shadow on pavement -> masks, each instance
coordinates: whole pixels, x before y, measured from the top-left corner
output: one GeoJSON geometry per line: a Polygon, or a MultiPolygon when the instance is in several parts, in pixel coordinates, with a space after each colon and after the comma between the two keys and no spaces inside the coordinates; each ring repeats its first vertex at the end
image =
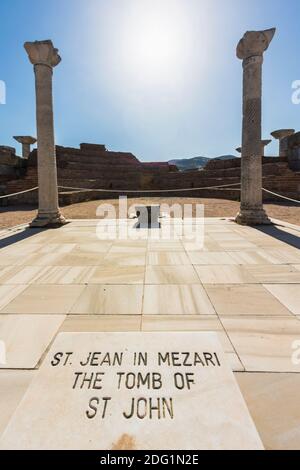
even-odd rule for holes
{"type": "Polygon", "coordinates": [[[298,236],[287,232],[283,230],[281,230],[279,225],[265,225],[267,226],[263,226],[255,227],[257,230],[285,243],[296,248],[300,249],[300,230],[298,236]]]}
{"type": "Polygon", "coordinates": [[[27,227],[29,228],[25,228],[25,230],[21,229],[21,231],[16,233],[15,231],[12,235],[11,235],[4,238],[5,239],[0,239],[0,249],[3,248],[7,247],[21,241],[29,238],[37,234],[38,233],[45,232],[45,229],[37,229],[31,228],[27,227]]]}

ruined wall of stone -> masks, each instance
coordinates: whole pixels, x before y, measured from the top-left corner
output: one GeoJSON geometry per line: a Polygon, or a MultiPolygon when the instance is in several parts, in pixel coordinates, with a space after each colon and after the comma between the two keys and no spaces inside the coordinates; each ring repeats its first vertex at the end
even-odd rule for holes
{"type": "MultiPolygon", "coordinates": [[[[241,159],[225,160],[211,160],[204,169],[180,172],[176,168],[165,163],[142,163],[131,153],[107,151],[104,145],[81,144],[79,149],[56,146],[58,183],[62,187],[97,189],[106,189],[112,192],[105,193],[93,192],[82,192],[74,190],[60,189],[60,204],[68,204],[92,199],[118,197],[118,193],[113,192],[119,190],[167,190],[178,189],[178,192],[160,193],[154,195],[197,197],[211,197],[233,199],[239,199],[239,193],[236,188],[223,190],[212,190],[208,189],[199,191],[195,188],[207,187],[239,183],[241,176],[241,159]],[[190,188],[191,192],[181,192],[185,188],[190,188]]],[[[265,157],[263,161],[263,184],[265,188],[293,198],[300,199],[300,173],[290,169],[288,159],[276,157],[265,157]]],[[[33,150],[28,160],[26,174],[5,182],[2,186],[2,194],[9,194],[29,189],[38,186],[37,171],[37,151],[33,150]]],[[[37,203],[37,192],[25,194],[9,200],[9,204],[18,203],[37,203]]],[[[128,196],[139,196],[139,194],[128,193],[128,196]]],[[[265,195],[265,200],[274,198],[265,195]]],[[[151,196],[151,192],[142,195],[151,196]]]]}
{"type": "Polygon", "coordinates": [[[300,172],[300,132],[298,132],[289,137],[287,142],[288,148],[288,156],[289,166],[292,170],[300,172]]]}
{"type": "Polygon", "coordinates": [[[26,172],[26,163],[23,159],[16,155],[16,151],[15,148],[11,147],[4,146],[0,146],[0,191],[4,192],[5,188],[5,183],[11,180],[19,178],[25,176],[26,172]]]}

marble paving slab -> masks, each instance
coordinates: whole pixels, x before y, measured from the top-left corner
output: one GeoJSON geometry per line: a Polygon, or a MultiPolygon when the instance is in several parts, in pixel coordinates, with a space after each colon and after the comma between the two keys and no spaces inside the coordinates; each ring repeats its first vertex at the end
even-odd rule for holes
{"type": "Polygon", "coordinates": [[[275,285],[264,285],[265,288],[294,314],[296,315],[300,315],[300,284],[295,284],[285,285],[277,284],[275,285]]]}
{"type": "Polygon", "coordinates": [[[95,268],[91,266],[51,266],[49,267],[45,267],[38,277],[34,279],[34,284],[49,285],[53,284],[56,285],[88,284],[87,283],[93,273],[95,268]]]}
{"type": "Polygon", "coordinates": [[[147,266],[145,276],[145,284],[156,284],[160,285],[167,284],[200,284],[200,280],[193,266],[147,266]]]}
{"type": "Polygon", "coordinates": [[[199,284],[190,285],[145,285],[144,290],[143,315],[217,315],[204,288],[199,284]]]}
{"type": "Polygon", "coordinates": [[[154,316],[148,315],[141,316],[141,327],[142,331],[157,332],[161,331],[170,332],[178,331],[185,332],[197,331],[200,332],[212,332],[216,333],[233,371],[244,371],[244,367],[241,362],[220,321],[217,317],[213,316],[201,315],[190,316],[186,315],[185,316],[159,315],[154,316]]]}
{"type": "Polygon", "coordinates": [[[266,289],[263,286],[255,284],[242,284],[236,285],[224,284],[216,285],[206,284],[204,287],[218,315],[242,315],[283,316],[288,316],[292,313],[266,289]]]}
{"type": "Polygon", "coordinates": [[[43,315],[0,315],[0,341],[3,346],[4,343],[5,353],[5,360],[2,364],[0,356],[0,369],[32,369],[36,368],[43,354],[53,339],[65,319],[65,315],[53,315],[49,316],[43,315]]]}
{"type": "Polygon", "coordinates": [[[40,276],[44,273],[49,269],[48,267],[34,266],[28,266],[24,267],[20,266],[11,266],[4,268],[0,269],[0,284],[24,285],[28,285],[38,280],[40,276]]]}
{"type": "Polygon", "coordinates": [[[230,316],[232,317],[222,317],[221,321],[240,359],[248,372],[300,373],[300,323],[296,317],[239,317],[230,316]]]}
{"type": "Polygon", "coordinates": [[[85,287],[70,311],[70,313],[75,314],[114,315],[141,315],[142,311],[143,289],[143,285],[90,285],[85,287]]]}
{"type": "Polygon", "coordinates": [[[264,444],[267,450],[300,450],[300,394],[296,392],[300,389],[300,375],[295,374],[253,373],[234,374],[239,385],[264,444]]]}
{"type": "Polygon", "coordinates": [[[65,320],[60,329],[60,332],[121,332],[140,331],[142,318],[140,315],[90,315],[86,314],[84,315],[77,314],[73,315],[68,315],[65,320]]]}
{"type": "Polygon", "coordinates": [[[272,264],[270,260],[263,256],[264,255],[260,252],[259,254],[257,250],[254,250],[250,251],[233,251],[228,253],[233,261],[235,261],[231,264],[246,265],[261,265],[272,264]]]}
{"type": "Polygon", "coordinates": [[[33,370],[0,370],[0,437],[8,424],[12,416],[24,395],[31,382],[37,373],[37,371],[33,370]]]}
{"type": "Polygon", "coordinates": [[[36,378],[32,383],[0,440],[0,449],[79,449],[132,450],[187,449],[191,450],[214,449],[264,449],[261,441],[216,335],[212,333],[192,333],[154,333],[60,333],[51,348],[36,378]]]}
{"type": "Polygon", "coordinates": [[[125,253],[109,251],[105,256],[103,260],[103,264],[105,265],[124,266],[145,266],[146,264],[146,252],[144,253],[135,253],[133,252],[125,253]]]}
{"type": "Polygon", "coordinates": [[[0,285],[0,310],[4,308],[6,306],[13,300],[26,290],[27,286],[25,285],[9,286],[11,285],[0,285]]]}
{"type": "Polygon", "coordinates": [[[220,342],[225,352],[234,352],[234,348],[225,332],[221,321],[216,317],[204,315],[188,316],[170,316],[158,315],[154,316],[148,315],[143,316],[141,321],[142,331],[155,332],[163,331],[166,332],[181,332],[201,331],[204,332],[215,332],[218,336],[220,342]]]}
{"type": "Polygon", "coordinates": [[[123,266],[110,265],[106,266],[99,266],[95,268],[90,277],[88,282],[91,284],[143,284],[145,271],[145,266],[123,266]]]}
{"type": "Polygon", "coordinates": [[[264,284],[300,284],[300,273],[296,266],[288,265],[249,265],[244,268],[255,278],[257,282],[264,284]]]}
{"type": "Polygon", "coordinates": [[[195,266],[196,271],[200,279],[203,284],[245,284],[258,283],[258,281],[246,270],[244,266],[217,265],[213,266],[210,265],[206,266],[197,265],[199,266],[195,266]]]}
{"type": "Polygon", "coordinates": [[[173,251],[175,252],[149,252],[147,259],[147,265],[154,266],[181,266],[190,265],[191,263],[190,259],[184,251],[180,252],[173,251]]]}
{"type": "Polygon", "coordinates": [[[197,252],[191,251],[187,253],[193,265],[234,265],[238,264],[230,254],[223,251],[219,252],[219,251],[215,252],[209,251],[211,252],[197,252]]]}
{"type": "Polygon", "coordinates": [[[9,285],[4,288],[9,287],[11,290],[16,292],[13,299],[9,302],[5,302],[6,306],[2,309],[0,313],[25,314],[65,314],[69,312],[76,301],[85,288],[85,285],[33,285],[27,286],[18,294],[17,289],[25,286],[13,286],[9,285]]]}

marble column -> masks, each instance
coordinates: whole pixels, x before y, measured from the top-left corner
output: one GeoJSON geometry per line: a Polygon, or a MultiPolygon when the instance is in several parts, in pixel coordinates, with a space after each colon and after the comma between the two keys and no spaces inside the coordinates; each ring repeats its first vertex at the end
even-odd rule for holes
{"type": "Polygon", "coordinates": [[[261,154],[263,158],[265,155],[265,147],[269,145],[272,141],[273,140],[267,139],[261,141],[262,147],[262,149],[261,154]]]}
{"type": "Polygon", "coordinates": [[[277,140],[279,140],[279,156],[282,157],[287,157],[288,155],[288,145],[287,138],[295,133],[295,129],[282,129],[272,132],[271,135],[277,140]]]}
{"type": "MultiPolygon", "coordinates": [[[[273,141],[269,140],[262,140],[261,142],[262,146],[261,155],[264,157],[265,150],[264,150],[266,146],[270,144],[273,141]]],[[[238,147],[237,149],[236,147],[236,151],[241,154],[242,152],[242,147],[238,147]]]]}
{"type": "Polygon", "coordinates": [[[275,33],[275,28],[263,31],[251,31],[246,33],[237,46],[237,57],[243,61],[243,115],[242,148],[241,173],[241,202],[240,211],[236,218],[236,222],[242,225],[252,225],[269,224],[271,223],[263,208],[262,195],[262,127],[261,123],[262,117],[262,75],[263,53],[268,49],[269,45],[272,40],[275,33]]]}
{"type": "Polygon", "coordinates": [[[53,68],[59,64],[61,60],[60,56],[50,40],[44,41],[26,42],[24,46],[30,61],[34,66],[36,94],[37,143],[38,147],[38,171],[39,193],[39,205],[38,214],[35,220],[31,224],[32,227],[41,227],[58,226],[67,223],[59,210],[58,201],[57,172],[54,133],[53,110],[52,84],[53,68]]]}
{"type": "Polygon", "coordinates": [[[28,159],[31,151],[31,145],[35,144],[37,141],[36,139],[30,136],[14,136],[14,139],[21,144],[22,144],[22,156],[24,159],[28,159]]]}

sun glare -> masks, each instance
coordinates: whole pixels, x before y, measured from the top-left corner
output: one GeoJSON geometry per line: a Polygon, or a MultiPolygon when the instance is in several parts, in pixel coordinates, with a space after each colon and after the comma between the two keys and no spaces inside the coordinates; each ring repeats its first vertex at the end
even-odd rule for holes
{"type": "Polygon", "coordinates": [[[126,63],[127,70],[132,74],[141,78],[153,80],[157,78],[161,79],[174,73],[182,67],[187,59],[189,47],[187,47],[189,39],[187,22],[185,13],[184,4],[180,1],[180,7],[174,8],[175,3],[173,3],[173,8],[168,8],[169,2],[165,2],[165,4],[154,2],[152,3],[141,1],[138,7],[125,18],[121,38],[121,44],[123,59],[126,63]]]}
{"type": "Polygon", "coordinates": [[[167,25],[161,20],[158,22],[152,23],[147,21],[142,25],[133,29],[131,35],[131,39],[128,44],[128,52],[130,56],[130,61],[136,66],[146,68],[148,72],[152,70],[153,72],[163,70],[161,69],[172,67],[180,49],[180,44],[178,36],[173,25],[167,25]]]}
{"type": "Polygon", "coordinates": [[[128,0],[125,5],[122,1],[107,3],[105,11],[101,9],[101,16],[98,8],[89,13],[89,20],[91,35],[94,39],[92,48],[88,47],[92,39],[88,37],[86,48],[89,57],[84,56],[89,70],[89,82],[93,81],[96,91],[100,79],[102,84],[101,93],[106,86],[106,93],[113,97],[115,103],[126,105],[126,114],[137,109],[145,109],[140,106],[141,101],[151,109],[156,103],[167,108],[170,103],[175,107],[181,99],[181,106],[188,106],[192,98],[192,93],[204,79],[209,68],[212,35],[208,29],[212,29],[211,12],[208,8],[206,0],[201,0],[201,8],[193,9],[191,1],[181,0],[128,0]]]}

